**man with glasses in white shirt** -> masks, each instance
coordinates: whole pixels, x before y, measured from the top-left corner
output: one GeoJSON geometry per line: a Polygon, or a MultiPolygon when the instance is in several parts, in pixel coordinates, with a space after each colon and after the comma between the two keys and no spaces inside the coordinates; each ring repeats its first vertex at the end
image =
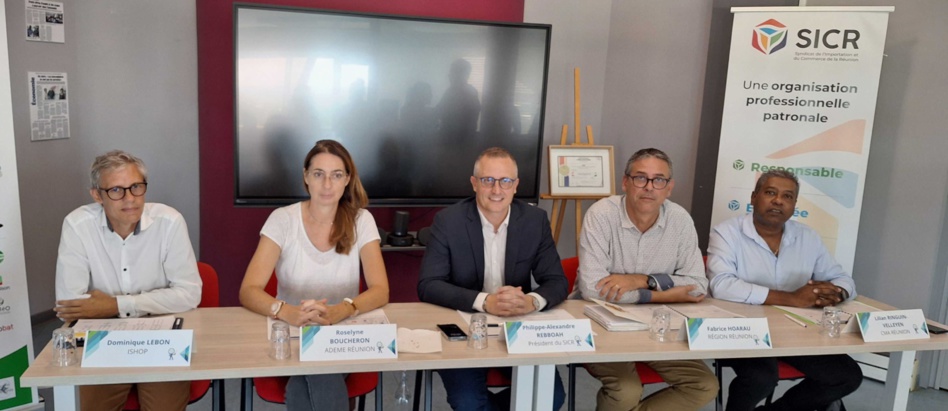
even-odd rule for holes
{"type": "MultiPolygon", "coordinates": [[[[471,184],[476,195],[440,211],[435,217],[420,273],[418,292],[421,301],[468,312],[483,312],[502,317],[522,315],[557,305],[567,297],[567,283],[545,211],[514,198],[519,181],[516,162],[507,150],[495,147],[481,153],[475,163],[471,184]],[[539,286],[533,289],[531,279],[539,286]]],[[[490,410],[509,409],[509,396],[489,393],[486,383],[488,368],[438,370],[453,410],[490,410]]],[[[553,410],[558,410],[566,399],[560,378],[556,373],[553,396],[553,410]]]]}
{"type": "MultiPolygon", "coordinates": [[[[202,283],[183,216],[171,207],[156,203],[146,203],[147,171],[143,162],[131,154],[116,150],[97,157],[92,165],[90,194],[96,203],[80,206],[64,219],[56,269],[56,315],[64,321],[99,318],[123,318],[182,312],[195,308],[200,303],[202,283]]],[[[185,410],[190,389],[190,381],[137,384],[138,396],[143,410],[185,410]]],[[[122,410],[133,384],[80,386],[80,403],[83,410],[122,410]]]]}
{"type": "MultiPolygon", "coordinates": [[[[584,300],[597,299],[617,303],[667,303],[700,302],[707,292],[708,281],[705,277],[703,264],[693,220],[683,208],[667,199],[674,187],[672,176],[672,162],[666,154],[657,148],[642,149],[631,156],[625,167],[622,186],[625,193],[600,200],[590,207],[584,218],[580,240],[577,286],[584,300]]],[[[664,379],[669,386],[642,400],[643,388],[634,362],[586,364],[586,369],[603,384],[597,395],[597,411],[657,410],[697,410],[714,399],[718,390],[717,380],[705,363],[699,360],[645,362],[664,379]]]]}

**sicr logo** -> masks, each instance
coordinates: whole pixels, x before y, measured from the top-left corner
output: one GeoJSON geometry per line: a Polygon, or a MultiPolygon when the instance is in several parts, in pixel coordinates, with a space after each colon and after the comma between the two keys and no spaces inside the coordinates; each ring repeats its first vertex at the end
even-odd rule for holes
{"type": "Polygon", "coordinates": [[[770,19],[754,27],[752,39],[752,46],[756,49],[764,54],[769,55],[785,47],[787,42],[787,27],[775,19],[770,19]]]}
{"type": "Polygon", "coordinates": [[[728,204],[728,206],[729,210],[733,211],[737,211],[740,207],[740,202],[739,202],[736,200],[731,200],[728,204]]]}
{"type": "Polygon", "coordinates": [[[740,159],[739,159],[733,162],[733,168],[736,170],[743,170],[745,166],[745,163],[740,159]]]}

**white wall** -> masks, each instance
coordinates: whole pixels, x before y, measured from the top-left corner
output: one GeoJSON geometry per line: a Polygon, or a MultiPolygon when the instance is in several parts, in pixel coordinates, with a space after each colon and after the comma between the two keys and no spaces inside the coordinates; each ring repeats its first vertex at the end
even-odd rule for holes
{"type": "MultiPolygon", "coordinates": [[[[559,144],[563,123],[570,126],[568,143],[574,140],[574,91],[573,69],[579,67],[581,72],[581,121],[585,142],[585,125],[592,125],[596,144],[615,145],[615,141],[603,135],[602,122],[606,75],[607,56],[610,31],[610,16],[613,5],[612,0],[525,0],[524,22],[553,24],[547,91],[546,114],[544,128],[544,146],[559,144]]],[[[569,205],[557,250],[562,258],[576,256],[574,209],[569,205]]],[[[540,185],[542,194],[549,192],[548,179],[548,158],[544,151],[540,185]]],[[[542,200],[539,205],[550,213],[552,206],[552,201],[542,200]]],[[[587,208],[592,202],[585,202],[587,208]]]]}
{"type": "Polygon", "coordinates": [[[115,148],[126,150],[143,158],[149,170],[148,201],[166,203],[181,211],[188,223],[192,244],[198,246],[199,208],[197,111],[197,68],[195,7],[192,0],[133,2],[117,0],[76,1],[62,0],[65,6],[66,44],[29,43],[25,39],[24,1],[12,0],[5,2],[12,83],[14,124],[19,173],[31,311],[34,315],[51,309],[54,304],[53,284],[57,251],[62,220],[69,211],[91,201],[88,192],[88,168],[95,156],[115,148]],[[65,140],[30,142],[26,80],[28,71],[67,71],[70,103],[71,137],[65,140]]]}

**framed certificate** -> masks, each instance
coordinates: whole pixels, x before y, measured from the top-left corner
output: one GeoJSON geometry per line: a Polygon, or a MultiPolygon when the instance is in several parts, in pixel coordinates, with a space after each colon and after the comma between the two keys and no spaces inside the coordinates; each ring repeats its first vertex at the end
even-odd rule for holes
{"type": "Polygon", "coordinates": [[[548,147],[549,161],[549,183],[551,195],[570,196],[598,195],[602,196],[615,194],[613,146],[575,145],[552,145],[548,147]]]}

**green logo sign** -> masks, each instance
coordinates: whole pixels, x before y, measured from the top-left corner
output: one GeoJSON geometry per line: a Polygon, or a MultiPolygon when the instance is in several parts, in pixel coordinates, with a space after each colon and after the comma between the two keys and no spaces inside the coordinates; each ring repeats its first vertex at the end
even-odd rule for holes
{"type": "Polygon", "coordinates": [[[0,262],[1,264],[4,260],[4,255],[2,251],[0,251],[0,262]]]}
{"type": "Polygon", "coordinates": [[[733,167],[736,170],[743,170],[745,165],[743,161],[739,159],[735,161],[734,160],[733,167]]]}

